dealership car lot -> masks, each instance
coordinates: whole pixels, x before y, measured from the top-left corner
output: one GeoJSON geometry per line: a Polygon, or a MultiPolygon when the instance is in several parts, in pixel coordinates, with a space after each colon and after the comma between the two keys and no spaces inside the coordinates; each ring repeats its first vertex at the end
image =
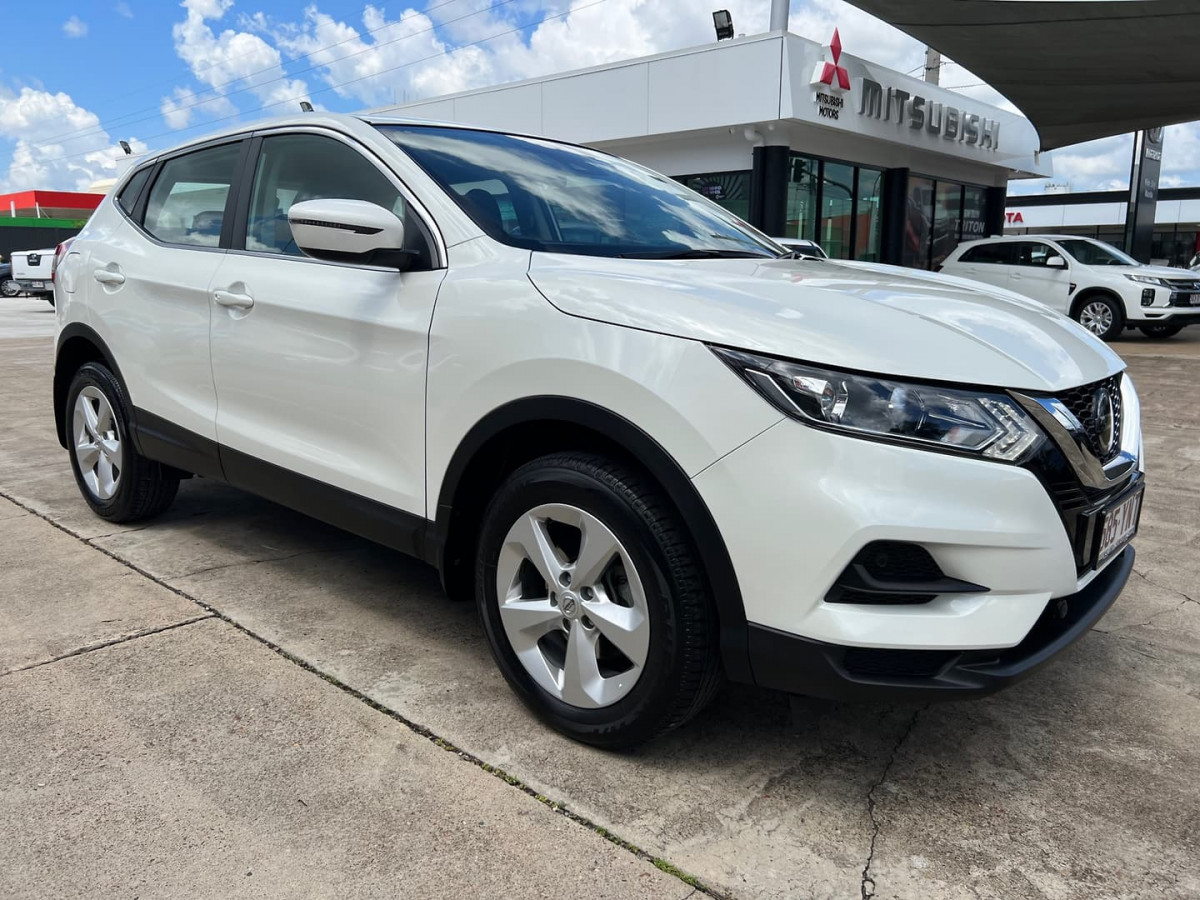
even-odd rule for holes
{"type": "MultiPolygon", "coordinates": [[[[494,670],[472,606],[444,600],[432,569],[219,484],[185,481],[176,504],[160,521],[125,528],[95,519],[79,498],[49,410],[52,312],[43,302],[19,300],[0,302],[0,493],[103,551],[133,580],[151,576],[187,606],[194,599],[317,671],[309,673],[258,644],[243,660],[222,650],[238,695],[249,706],[269,691],[263,671],[284,667],[306,699],[324,674],[682,870],[737,897],[891,897],[1194,896],[1200,892],[1196,811],[1200,806],[1200,595],[1200,410],[1186,399],[1200,369],[1200,335],[1189,330],[1165,345],[1137,337],[1112,345],[1128,359],[1142,396],[1150,485],[1139,538],[1136,575],[1100,627],[1049,667],[1010,691],[985,700],[925,707],[826,704],[729,686],[709,711],[685,728],[630,755],[611,755],[570,742],[534,724],[494,670]]],[[[116,648],[85,654],[76,680],[94,679],[131,705],[201,703],[191,682],[203,652],[182,645],[190,630],[215,627],[208,619],[174,629],[181,665],[158,671],[171,690],[144,685],[101,664],[116,648]]],[[[360,774],[362,733],[347,729],[331,737],[346,744],[341,804],[375,789],[360,774]]],[[[153,741],[153,715],[111,750],[113,766],[77,773],[91,789],[112,777],[140,740],[153,741]]],[[[73,813],[65,805],[21,822],[36,840],[62,827],[73,813]]],[[[28,745],[28,768],[77,740],[68,731],[54,743],[28,745]]],[[[205,747],[239,740],[229,722],[214,714],[205,747]]],[[[79,842],[98,851],[110,838],[102,823],[79,826],[79,842]]],[[[389,758],[406,775],[434,765],[424,753],[389,758]]],[[[251,831],[265,865],[277,865],[284,848],[251,831]]],[[[131,779],[124,785],[134,796],[156,796],[162,785],[131,779]]],[[[591,838],[583,824],[558,835],[570,846],[591,838]]],[[[154,810],[173,824],[183,813],[168,803],[154,810]]],[[[223,799],[230,806],[257,803],[251,794],[223,799]]],[[[87,864],[83,852],[51,878],[87,864]]],[[[501,801],[481,790],[481,813],[501,801]]],[[[51,706],[57,685],[48,679],[43,706],[51,706]]],[[[55,678],[66,660],[42,668],[55,678]]],[[[14,826],[7,810],[0,831],[14,826]]],[[[596,866],[620,865],[607,855],[596,866]]]]}

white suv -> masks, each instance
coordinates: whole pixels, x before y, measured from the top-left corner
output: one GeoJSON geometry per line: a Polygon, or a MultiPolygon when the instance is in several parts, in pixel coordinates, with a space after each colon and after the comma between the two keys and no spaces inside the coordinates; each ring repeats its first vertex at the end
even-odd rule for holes
{"type": "Polygon", "coordinates": [[[1028,235],[990,238],[960,244],[942,264],[941,271],[1015,291],[1071,316],[1098,337],[1108,341],[1118,336],[1125,327],[1136,327],[1151,338],[1170,338],[1188,324],[1200,323],[1200,276],[1183,269],[1143,265],[1112,246],[1097,240],[1076,236],[1028,235]]]}
{"type": "Polygon", "coordinates": [[[1118,356],[1068,320],[1019,296],[940,276],[795,258],[727,212],[663,176],[606,154],[552,141],[432,123],[308,114],[198,142],[145,160],[103,202],[60,264],[54,410],[83,497],[99,516],[123,522],[165,511],[181,479],[195,475],[222,480],[424,559],[439,568],[450,595],[474,597],[497,664],[520,697],[561,732],[601,746],[630,746],[687,720],[707,702],[722,676],[782,690],[836,697],[954,697],[990,691],[1030,672],[1087,630],[1115,600],[1130,573],[1143,484],[1138,398],[1118,356]]]}

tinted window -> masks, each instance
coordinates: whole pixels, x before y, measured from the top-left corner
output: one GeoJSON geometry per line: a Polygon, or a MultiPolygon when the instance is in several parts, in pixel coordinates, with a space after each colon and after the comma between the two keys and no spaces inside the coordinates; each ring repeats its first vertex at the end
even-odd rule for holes
{"type": "Polygon", "coordinates": [[[1045,266],[1047,260],[1051,257],[1061,256],[1058,252],[1046,244],[1039,242],[1021,242],[1011,245],[1017,247],[1017,261],[1020,266],[1045,266]]]}
{"type": "Polygon", "coordinates": [[[152,167],[146,167],[135,173],[121,190],[117,197],[117,202],[126,213],[132,215],[138,198],[149,177],[152,167]]]}
{"type": "Polygon", "coordinates": [[[1137,261],[1112,247],[1104,243],[1081,239],[1065,239],[1058,242],[1070,255],[1082,264],[1099,266],[1104,265],[1140,265],[1137,261]]]}
{"type": "Polygon", "coordinates": [[[187,154],[165,162],[151,190],[147,204],[144,226],[149,233],[164,242],[211,247],[218,247],[226,203],[241,147],[240,141],[187,154]]]}
{"type": "Polygon", "coordinates": [[[297,256],[303,255],[293,239],[287,217],[288,210],[295,203],[320,199],[352,199],[374,203],[394,213],[406,223],[405,246],[419,254],[418,269],[431,266],[429,238],[424,226],[415,215],[408,214],[406,201],[400,191],[382,171],[355,149],[337,139],[309,134],[286,134],[265,138],[262,143],[251,194],[245,244],[247,250],[297,256]]]}
{"type": "Polygon", "coordinates": [[[989,243],[973,246],[966,250],[960,260],[965,263],[1006,264],[1017,264],[1017,244],[1012,242],[1003,243],[989,243]]]}
{"type": "Polygon", "coordinates": [[[663,176],[620,159],[583,148],[535,139],[458,128],[386,125],[379,129],[396,143],[448,193],[482,230],[498,241],[526,249],[603,256],[664,257],[688,253],[775,257],[779,251],[730,213],[663,176]]]}

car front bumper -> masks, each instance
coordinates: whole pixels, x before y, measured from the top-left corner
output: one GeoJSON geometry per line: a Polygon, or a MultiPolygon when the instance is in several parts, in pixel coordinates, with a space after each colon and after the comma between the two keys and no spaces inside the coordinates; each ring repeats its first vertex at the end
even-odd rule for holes
{"type": "MultiPolygon", "coordinates": [[[[750,661],[756,683],[809,694],[859,695],[891,685],[913,687],[914,680],[931,690],[987,691],[1038,666],[1070,641],[1106,610],[1126,583],[1130,551],[1109,559],[1099,571],[1080,571],[1061,513],[1034,472],[1018,466],[843,436],[785,419],[696,475],[694,482],[722,532],[737,576],[747,618],[750,661]],[[927,602],[886,604],[834,602],[830,590],[862,549],[877,540],[917,544],[927,551],[946,577],[987,589],[978,592],[940,593],[927,602]],[[1066,602],[1067,620],[1048,622],[1062,607],[1066,602]]],[[[1128,446],[1141,449],[1140,429],[1130,420],[1123,436],[1128,446]]]]}
{"type": "Polygon", "coordinates": [[[1078,593],[1048,604],[1024,639],[1014,647],[997,650],[923,650],[854,648],[819,642],[756,625],[749,625],[748,641],[749,657],[755,683],[762,687],[837,700],[878,699],[881,694],[891,699],[921,702],[958,699],[966,695],[986,695],[1024,679],[1078,639],[1100,619],[1119,596],[1134,566],[1135,550],[1130,545],[1078,593]]]}

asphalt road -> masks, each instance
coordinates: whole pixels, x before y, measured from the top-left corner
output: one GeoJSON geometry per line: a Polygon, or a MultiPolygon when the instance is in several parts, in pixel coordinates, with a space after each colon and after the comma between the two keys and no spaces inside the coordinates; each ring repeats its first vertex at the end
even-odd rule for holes
{"type": "MultiPolygon", "coordinates": [[[[236,824],[225,838],[233,858],[274,874],[259,895],[281,895],[286,866],[310,860],[318,896],[320,861],[335,857],[345,891],[391,870],[440,895],[463,883],[427,881],[426,867],[456,872],[470,847],[493,840],[502,821],[528,827],[529,857],[544,861],[563,851],[561,871],[587,870],[594,882],[563,881],[557,896],[644,895],[681,897],[691,889],[530,796],[536,793],[695,878],[712,894],[751,898],[1195,898],[1200,888],[1200,407],[1192,398],[1200,375],[1200,327],[1165,343],[1134,336],[1118,345],[1142,394],[1150,477],[1135,574],[1122,598],[1095,630],[1039,675],[991,699],[926,707],[828,704],[729,685],[701,720],[631,755],[612,755],[579,746],[546,731],[514,700],[491,661],[471,607],[446,601],[430,568],[270,504],[204,479],[185,482],[174,508],[156,522],[125,528],[96,519],[79,498],[64,453],[54,438],[49,398],[51,312],[44,304],[10,300],[0,308],[0,493],[21,506],[0,506],[0,671],[41,660],[37,667],[0,677],[0,688],[23,698],[15,706],[0,693],[0,783],[22,789],[0,791],[0,846],[18,846],[24,864],[0,853],[0,895],[68,893],[124,835],[146,843],[159,871],[174,861],[196,876],[189,894],[174,880],[140,896],[219,896],[217,826],[192,834],[206,797],[236,824]],[[330,828],[303,832],[278,804],[283,775],[305,771],[287,752],[292,718],[329,724],[307,783],[322,787],[330,828]],[[142,810],[141,816],[89,816],[67,802],[38,803],[41,774],[52,768],[80,797],[106,811],[118,796],[142,810]],[[153,602],[93,606],[92,569],[100,559],[113,582],[156,595],[153,602]],[[249,740],[229,716],[261,706],[273,710],[262,741],[249,740]],[[429,742],[427,733],[510,775],[513,786],[429,742]],[[454,815],[421,823],[422,803],[434,803],[445,790],[454,815]],[[168,762],[188,771],[185,790],[163,796],[168,762]],[[148,630],[147,635],[61,659],[69,650],[148,630]],[[41,892],[30,888],[28,859],[44,863],[41,892]],[[401,746],[423,750],[380,755],[382,732],[401,746]],[[122,724],[109,739],[102,725],[110,714],[122,724]],[[16,549],[14,522],[32,531],[16,549]],[[140,823],[153,819],[158,837],[143,835],[140,823]],[[438,839],[399,839],[411,829],[438,839]],[[346,811],[362,804],[365,827],[346,811]],[[505,803],[532,810],[518,820],[505,803]]],[[[497,889],[516,883],[526,866],[517,840],[479,863],[497,889]]],[[[530,863],[527,893],[545,884],[545,868],[530,863]]]]}

